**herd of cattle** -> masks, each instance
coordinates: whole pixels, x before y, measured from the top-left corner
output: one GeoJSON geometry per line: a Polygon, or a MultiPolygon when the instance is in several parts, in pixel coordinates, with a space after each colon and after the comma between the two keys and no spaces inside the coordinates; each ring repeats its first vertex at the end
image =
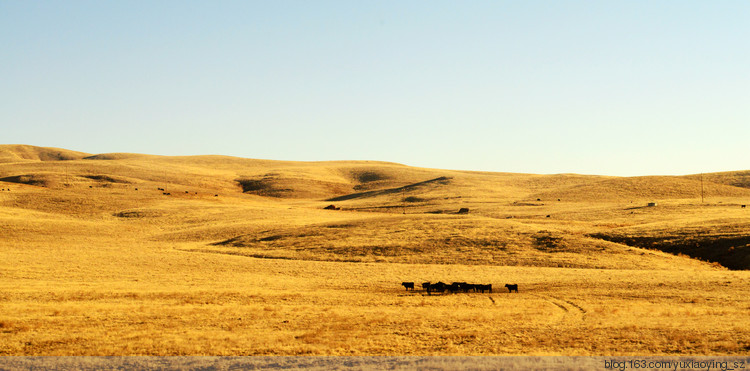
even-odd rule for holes
{"type": "MultiPolygon", "coordinates": [[[[443,293],[447,291],[448,293],[467,292],[479,292],[484,293],[485,291],[492,293],[492,284],[472,284],[464,282],[455,282],[448,284],[441,282],[434,283],[428,282],[424,282],[421,286],[429,295],[433,292],[443,293]]],[[[518,293],[518,284],[506,284],[505,286],[509,291],[509,293],[514,292],[518,293]]],[[[401,285],[405,287],[406,290],[414,290],[415,286],[414,282],[402,282],[401,285]]]]}

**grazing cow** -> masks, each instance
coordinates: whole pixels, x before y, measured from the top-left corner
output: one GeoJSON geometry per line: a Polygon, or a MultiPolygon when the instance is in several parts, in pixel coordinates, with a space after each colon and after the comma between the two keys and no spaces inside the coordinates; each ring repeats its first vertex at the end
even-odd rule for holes
{"type": "Polygon", "coordinates": [[[138,188],[135,188],[135,191],[138,191],[138,188]]]}
{"type": "Polygon", "coordinates": [[[460,211],[459,209],[458,214],[468,214],[469,212],[469,208],[460,208],[460,211]]]}
{"type": "Polygon", "coordinates": [[[492,285],[490,284],[478,284],[476,285],[475,286],[475,290],[480,292],[483,293],[486,291],[487,291],[490,293],[492,293],[492,285]]]}
{"type": "Polygon", "coordinates": [[[188,192],[190,191],[185,191],[186,194],[190,193],[188,192]]]}
{"type": "Polygon", "coordinates": [[[402,282],[401,285],[404,286],[407,291],[410,289],[413,291],[414,289],[414,282],[402,282]]]}
{"type": "Polygon", "coordinates": [[[162,188],[157,188],[157,190],[164,191],[166,190],[162,188]]]}
{"type": "Polygon", "coordinates": [[[327,206],[323,209],[328,210],[340,210],[340,207],[336,207],[336,206],[332,204],[327,206]]]}
{"type": "Polygon", "coordinates": [[[431,286],[430,282],[425,282],[421,285],[423,289],[424,290],[429,292],[430,290],[430,286],[431,286]]]}
{"type": "Polygon", "coordinates": [[[442,293],[446,290],[447,286],[446,284],[442,282],[437,282],[439,283],[431,284],[430,287],[427,294],[429,294],[434,291],[434,292],[438,292],[442,293]]]}
{"type": "Polygon", "coordinates": [[[460,285],[460,289],[464,292],[474,291],[475,292],[477,291],[476,284],[463,283],[460,285]]]}
{"type": "Polygon", "coordinates": [[[514,291],[517,293],[518,293],[518,285],[516,284],[506,284],[505,287],[508,288],[509,292],[510,293],[514,291]]]}
{"type": "Polygon", "coordinates": [[[746,205],[741,205],[741,208],[746,208],[746,205]]]}
{"type": "Polygon", "coordinates": [[[214,197],[218,197],[218,194],[215,194],[214,197]]]}

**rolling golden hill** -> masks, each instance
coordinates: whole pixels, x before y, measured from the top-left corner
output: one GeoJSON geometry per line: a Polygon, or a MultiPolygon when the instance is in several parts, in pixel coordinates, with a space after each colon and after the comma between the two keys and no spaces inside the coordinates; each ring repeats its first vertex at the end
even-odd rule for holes
{"type": "Polygon", "coordinates": [[[703,174],[703,203],[700,176],[620,177],[567,174],[547,175],[428,169],[375,161],[293,162],[217,156],[163,156],[123,153],[96,154],[22,145],[2,145],[0,157],[0,355],[511,355],[746,354],[750,347],[747,320],[750,256],[747,238],[750,196],[745,172],[703,174]],[[430,295],[423,291],[404,291],[401,281],[468,282],[495,285],[492,293],[430,295]],[[504,283],[519,283],[520,294],[504,292],[504,283]]]}
{"type": "Polygon", "coordinates": [[[677,241],[668,247],[670,253],[691,255],[737,269],[750,269],[744,239],[729,239],[724,234],[745,215],[739,205],[750,201],[750,189],[728,184],[737,183],[742,173],[707,174],[703,183],[703,192],[715,205],[699,204],[702,183],[694,177],[605,177],[568,174],[546,175],[472,172],[415,168],[393,163],[361,161],[314,162],[288,162],[215,156],[174,157],[133,154],[89,154],[53,148],[8,145],[0,147],[0,182],[13,192],[3,193],[2,208],[108,220],[125,220],[142,228],[144,239],[202,242],[198,250],[266,257],[344,261],[371,261],[622,268],[658,266],[677,258],[638,248],[661,249],[659,243],[638,244],[640,236],[652,240],[669,234],[671,241],[685,239],[682,249],[677,241]],[[297,220],[275,229],[262,229],[277,212],[297,220]],[[695,248],[695,240],[707,244],[714,236],[722,241],[722,252],[695,248]],[[711,222],[712,231],[701,230],[699,240],[682,227],[711,222]],[[220,206],[227,211],[201,216],[202,212],[220,206]],[[256,217],[242,214],[246,207],[261,210],[256,217]],[[185,225],[184,215],[194,215],[199,221],[185,225]],[[331,203],[342,209],[338,212],[321,209],[331,203]],[[147,232],[152,224],[161,224],[158,232],[147,232]],[[666,220],[678,225],[655,228],[666,220]],[[460,208],[471,210],[466,215],[456,215],[460,208]],[[649,202],[658,202],[658,207],[643,207],[649,202]]]}
{"type": "Polygon", "coordinates": [[[0,145],[0,163],[5,163],[29,161],[56,161],[81,159],[90,155],[85,153],[63,149],[46,147],[41,147],[26,145],[0,145]]]}

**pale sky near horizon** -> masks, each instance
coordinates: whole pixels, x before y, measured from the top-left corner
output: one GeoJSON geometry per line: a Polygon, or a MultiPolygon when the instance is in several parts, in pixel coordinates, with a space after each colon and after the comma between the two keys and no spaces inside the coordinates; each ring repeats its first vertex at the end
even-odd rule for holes
{"type": "Polygon", "coordinates": [[[0,0],[0,144],[24,144],[58,147],[90,153],[127,152],[167,155],[213,154],[281,160],[379,160],[433,168],[536,173],[571,173],[613,175],[674,175],[750,169],[750,1],[112,1],[28,1],[0,0]]]}

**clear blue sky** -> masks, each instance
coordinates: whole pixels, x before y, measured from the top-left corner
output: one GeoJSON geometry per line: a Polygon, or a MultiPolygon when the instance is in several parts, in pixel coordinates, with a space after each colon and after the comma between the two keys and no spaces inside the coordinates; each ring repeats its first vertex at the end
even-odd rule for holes
{"type": "Polygon", "coordinates": [[[92,153],[125,152],[171,155],[215,154],[284,160],[379,160],[436,168],[539,173],[573,173],[619,175],[681,174],[750,169],[750,2],[743,1],[158,1],[46,1],[0,0],[0,143],[52,146],[92,153]]]}

